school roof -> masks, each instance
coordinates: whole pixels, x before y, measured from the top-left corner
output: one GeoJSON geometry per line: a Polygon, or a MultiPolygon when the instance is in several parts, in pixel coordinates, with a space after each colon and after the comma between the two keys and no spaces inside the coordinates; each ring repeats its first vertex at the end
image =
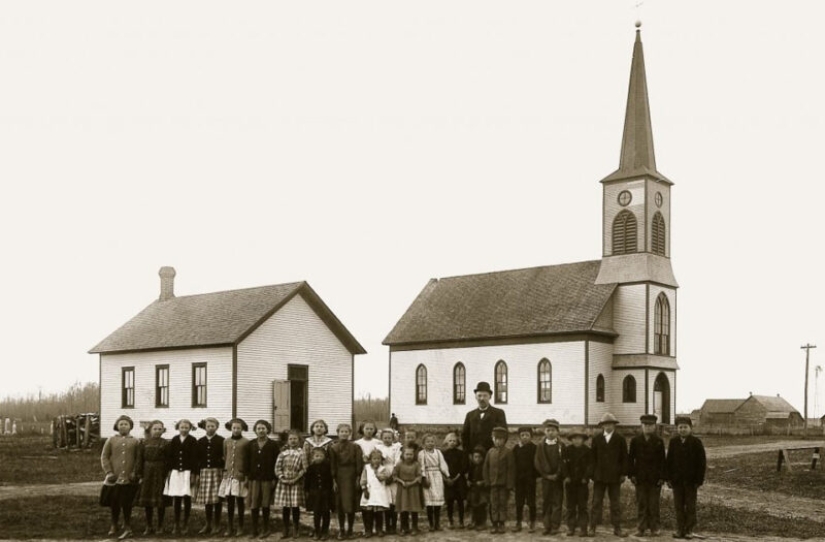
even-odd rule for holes
{"type": "Polygon", "coordinates": [[[753,395],[752,399],[760,403],[768,412],[775,413],[783,413],[787,414],[789,413],[798,412],[794,407],[783,398],[778,396],[773,396],[753,395]]]}
{"type": "Polygon", "coordinates": [[[601,261],[595,260],[582,262],[435,279],[428,283],[382,343],[393,346],[423,343],[487,339],[524,338],[533,336],[593,332],[616,336],[614,329],[597,326],[598,319],[616,288],[616,284],[595,284],[601,261]]]}
{"type": "Polygon", "coordinates": [[[306,282],[291,283],[178,297],[152,303],[90,350],[89,353],[111,353],[118,352],[227,345],[237,344],[298,294],[304,299],[352,354],[365,354],[365,350],[306,282]]]}

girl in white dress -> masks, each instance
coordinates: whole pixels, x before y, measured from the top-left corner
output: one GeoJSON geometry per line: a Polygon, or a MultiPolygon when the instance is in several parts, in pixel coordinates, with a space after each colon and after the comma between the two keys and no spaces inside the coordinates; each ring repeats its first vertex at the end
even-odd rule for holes
{"type": "MultiPolygon", "coordinates": [[[[395,431],[389,428],[386,428],[381,431],[380,436],[381,442],[376,445],[376,449],[382,453],[384,466],[392,470],[400,460],[401,443],[395,441],[395,431]]],[[[396,498],[397,486],[394,479],[390,478],[388,488],[390,495],[390,501],[389,508],[385,513],[386,523],[386,533],[395,535],[397,527],[396,498]]]]}
{"type": "Polygon", "coordinates": [[[369,458],[369,462],[362,471],[360,483],[362,491],[361,503],[362,515],[365,527],[365,538],[370,538],[373,534],[373,527],[375,527],[375,535],[384,536],[384,514],[390,507],[390,497],[386,481],[392,477],[393,467],[383,466],[384,458],[380,451],[374,449],[369,458]]]}
{"type": "Polygon", "coordinates": [[[354,442],[357,445],[362,449],[363,457],[365,466],[369,461],[369,456],[379,442],[380,441],[376,438],[377,426],[373,420],[364,420],[359,428],[359,433],[362,437],[354,442]]]}

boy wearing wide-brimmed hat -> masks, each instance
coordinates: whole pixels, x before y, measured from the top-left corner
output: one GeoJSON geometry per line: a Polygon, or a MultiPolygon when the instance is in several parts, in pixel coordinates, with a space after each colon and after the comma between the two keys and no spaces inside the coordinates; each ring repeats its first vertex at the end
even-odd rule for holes
{"type": "Polygon", "coordinates": [[[706,455],[702,441],[696,437],[692,435],[692,420],[684,415],[675,419],[678,435],[670,439],[666,461],[667,467],[668,482],[672,489],[677,522],[677,530],[673,538],[684,538],[691,539],[696,525],[696,508],[698,488],[703,484],[706,470],[706,455]]]}
{"type": "Polygon", "coordinates": [[[505,447],[508,433],[506,427],[495,427],[492,432],[493,446],[487,453],[484,463],[483,470],[485,485],[489,488],[490,516],[492,524],[491,533],[498,534],[504,533],[504,525],[506,517],[509,494],[514,489],[515,481],[515,459],[511,449],[505,447]]]}
{"type": "Polygon", "coordinates": [[[554,419],[548,419],[543,422],[545,437],[537,446],[534,461],[534,465],[542,482],[544,535],[557,535],[561,524],[561,516],[563,501],[563,486],[565,475],[564,465],[562,459],[565,447],[559,437],[559,422],[554,419]]]}
{"type": "Polygon", "coordinates": [[[604,497],[606,492],[610,500],[610,517],[614,535],[625,538],[627,534],[621,530],[621,507],[620,498],[621,486],[626,479],[627,465],[627,444],[623,436],[616,432],[616,428],[619,422],[613,414],[608,412],[603,415],[599,423],[602,433],[593,437],[591,447],[594,486],[592,506],[590,514],[590,523],[589,536],[595,536],[595,526],[601,522],[604,497]]]}
{"type": "Polygon", "coordinates": [[[628,458],[628,475],[635,486],[638,522],[636,536],[644,536],[646,529],[650,530],[652,536],[658,536],[660,521],[660,507],[661,487],[666,477],[665,466],[665,444],[656,432],[657,417],[651,413],[640,416],[641,428],[641,434],[634,436],[630,442],[628,458]]]}
{"type": "Polygon", "coordinates": [[[566,520],[568,529],[567,536],[573,536],[577,527],[580,529],[580,537],[587,536],[588,522],[588,515],[589,481],[592,474],[591,457],[591,451],[584,443],[587,437],[584,431],[574,430],[568,436],[571,444],[564,449],[563,458],[564,470],[566,475],[565,496],[567,513],[566,520]]]}

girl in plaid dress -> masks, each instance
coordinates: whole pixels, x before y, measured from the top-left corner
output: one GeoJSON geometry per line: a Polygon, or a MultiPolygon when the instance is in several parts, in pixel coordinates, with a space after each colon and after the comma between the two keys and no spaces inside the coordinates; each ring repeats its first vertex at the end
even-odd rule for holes
{"type": "Polygon", "coordinates": [[[224,443],[224,437],[216,434],[219,424],[218,420],[212,417],[208,417],[198,423],[198,427],[206,431],[206,435],[197,440],[197,453],[200,472],[197,478],[197,488],[195,500],[195,504],[205,505],[206,525],[197,533],[203,535],[217,533],[219,529],[222,506],[218,493],[223,476],[224,459],[223,455],[224,443]]]}
{"type": "Polygon", "coordinates": [[[219,491],[219,497],[226,499],[227,505],[228,521],[224,536],[233,536],[233,522],[236,503],[238,511],[238,535],[243,534],[244,500],[247,494],[248,453],[247,448],[250,441],[243,436],[243,431],[248,431],[248,425],[243,419],[235,418],[226,423],[225,427],[232,432],[231,437],[224,440],[224,472],[219,491]]]}
{"type": "Polygon", "coordinates": [[[278,481],[276,488],[273,506],[282,508],[284,531],[283,538],[289,537],[290,531],[290,511],[294,527],[292,538],[298,538],[300,523],[300,507],[304,505],[304,498],[302,478],[306,472],[305,454],[300,445],[300,436],[298,430],[290,430],[287,439],[287,447],[279,453],[275,467],[275,471],[278,481]]]}
{"type": "Polygon", "coordinates": [[[253,429],[258,438],[251,441],[248,447],[249,455],[248,498],[252,519],[252,537],[257,537],[259,514],[263,509],[263,531],[260,538],[266,538],[270,533],[269,527],[270,521],[270,508],[275,483],[275,467],[280,448],[276,442],[268,438],[271,431],[271,425],[265,420],[260,419],[256,422],[253,429]]]}

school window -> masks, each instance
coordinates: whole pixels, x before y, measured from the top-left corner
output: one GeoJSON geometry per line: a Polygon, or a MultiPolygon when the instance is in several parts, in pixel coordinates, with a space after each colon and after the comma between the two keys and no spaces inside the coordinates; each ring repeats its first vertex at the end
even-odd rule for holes
{"type": "Polygon", "coordinates": [[[552,366],[548,359],[542,359],[538,365],[538,403],[552,403],[552,366]]]}
{"type": "Polygon", "coordinates": [[[194,363],[192,366],[192,407],[207,407],[207,368],[206,363],[194,363]]]}
{"type": "Polygon", "coordinates": [[[156,407],[169,407],[169,365],[156,365],[156,407]]]}
{"type": "Polygon", "coordinates": [[[655,302],[654,319],[654,353],[662,355],[670,355],[670,334],[669,336],[670,312],[669,302],[665,293],[660,293],[655,302]]]}
{"type": "Polygon", "coordinates": [[[598,374],[596,381],[596,402],[605,402],[605,380],[602,374],[598,374]]]}
{"type": "Polygon", "coordinates": [[[453,400],[454,404],[466,404],[466,373],[464,365],[460,362],[455,365],[453,372],[453,400]]]}
{"type": "Polygon", "coordinates": [[[416,370],[416,404],[422,405],[427,403],[427,368],[423,365],[419,365],[416,370]]]}
{"type": "Polygon", "coordinates": [[[636,379],[632,376],[626,376],[623,381],[623,403],[636,403],[636,379]]]}
{"type": "Polygon", "coordinates": [[[499,360],[495,366],[495,402],[498,403],[506,404],[508,399],[508,369],[506,364],[503,360],[499,360]]]}
{"type": "Polygon", "coordinates": [[[656,212],[653,217],[651,232],[651,251],[655,254],[662,256],[666,256],[665,237],[666,239],[665,230],[665,222],[661,212],[656,212]]]}
{"type": "Polygon", "coordinates": [[[135,404],[135,372],[134,367],[122,367],[122,408],[134,408],[135,404]]]}
{"type": "Polygon", "coordinates": [[[612,237],[613,243],[612,255],[628,254],[637,252],[637,222],[635,217],[630,211],[624,210],[618,214],[613,223],[613,233],[612,237]]]}

